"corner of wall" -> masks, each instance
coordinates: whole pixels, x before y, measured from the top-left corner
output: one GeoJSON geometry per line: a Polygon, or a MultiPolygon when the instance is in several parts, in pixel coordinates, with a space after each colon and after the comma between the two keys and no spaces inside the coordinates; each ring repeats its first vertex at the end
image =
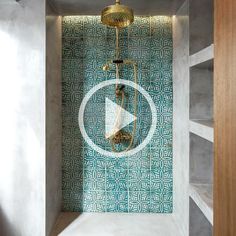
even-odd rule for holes
{"type": "Polygon", "coordinates": [[[173,142],[173,156],[174,164],[173,162],[174,170],[173,174],[174,176],[174,219],[183,236],[188,236],[189,218],[189,195],[188,191],[189,187],[189,131],[188,127],[189,121],[189,13],[188,0],[186,0],[177,12],[173,20],[173,41],[174,45],[173,70],[173,142]]]}
{"type": "Polygon", "coordinates": [[[52,8],[47,2],[46,33],[46,72],[46,235],[49,236],[52,229],[61,210],[61,203],[62,195],[61,188],[61,172],[62,150],[62,142],[61,138],[62,134],[62,108],[61,103],[62,99],[61,90],[61,17],[55,14],[52,8]]]}

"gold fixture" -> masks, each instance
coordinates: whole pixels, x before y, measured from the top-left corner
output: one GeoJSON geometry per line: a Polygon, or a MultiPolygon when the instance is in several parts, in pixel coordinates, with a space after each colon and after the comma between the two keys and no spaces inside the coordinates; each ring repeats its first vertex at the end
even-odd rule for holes
{"type": "Polygon", "coordinates": [[[134,19],[134,17],[133,10],[130,8],[124,5],[122,5],[120,4],[120,0],[116,0],[116,4],[107,7],[102,11],[101,20],[103,24],[113,27],[122,28],[126,27],[133,23],[134,19]]]}
{"type": "MultiPolygon", "coordinates": [[[[137,86],[137,65],[134,61],[127,59],[120,59],[119,36],[119,29],[126,27],[133,23],[134,19],[133,10],[123,5],[120,5],[120,1],[116,0],[116,4],[106,7],[102,12],[101,20],[103,24],[112,27],[116,28],[116,42],[115,59],[107,62],[103,67],[103,71],[108,71],[111,64],[115,64],[116,70],[116,79],[119,80],[120,76],[120,66],[128,65],[133,67],[134,75],[134,81],[137,86]]],[[[110,141],[113,152],[118,152],[116,149],[115,144],[123,144],[128,143],[128,147],[121,152],[127,151],[132,148],[136,129],[136,119],[134,122],[133,129],[131,133],[129,133],[123,130],[119,130],[121,119],[120,121],[121,113],[121,109],[124,108],[125,92],[124,90],[125,86],[123,85],[119,86],[117,82],[115,91],[116,101],[120,100],[120,108],[117,112],[116,121],[114,125],[113,131],[113,135],[109,137],[109,141],[110,141]]],[[[136,118],[137,112],[137,87],[134,91],[134,115],[136,118]]]]}
{"type": "MultiPolygon", "coordinates": [[[[115,144],[124,143],[130,142],[128,146],[125,150],[121,151],[123,152],[127,151],[131,149],[133,145],[135,133],[136,133],[136,129],[137,121],[135,120],[134,122],[133,129],[131,133],[125,132],[127,131],[121,130],[116,132],[109,138],[113,152],[118,152],[115,147],[115,144]]],[[[127,59],[126,59],[120,64],[124,65],[131,66],[133,67],[134,75],[134,82],[137,86],[138,81],[137,80],[137,65],[134,61],[127,59]]],[[[116,100],[121,99],[120,108],[124,108],[124,102],[125,98],[124,89],[120,89],[117,83],[115,92],[116,98],[116,100]]],[[[134,116],[137,117],[137,87],[134,91],[134,116]]],[[[119,130],[120,122],[120,112],[122,112],[118,110],[117,113],[117,118],[113,129],[115,132],[118,128],[119,130]]],[[[116,64],[116,78],[119,79],[119,66],[116,64]]],[[[115,63],[114,60],[112,60],[107,62],[106,67],[107,68],[109,68],[111,64],[115,63]]]]}
{"type": "Polygon", "coordinates": [[[109,69],[109,65],[107,64],[106,63],[103,67],[103,71],[108,71],[109,69]]]}
{"type": "Polygon", "coordinates": [[[114,144],[118,144],[127,141],[125,142],[130,142],[132,138],[131,134],[125,131],[121,130],[117,132],[116,132],[114,136],[112,138],[114,144]]]}

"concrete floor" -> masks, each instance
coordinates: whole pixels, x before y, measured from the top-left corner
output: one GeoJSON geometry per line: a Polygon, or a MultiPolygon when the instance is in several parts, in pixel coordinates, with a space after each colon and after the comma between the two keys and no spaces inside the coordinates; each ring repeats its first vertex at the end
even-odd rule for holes
{"type": "MultiPolygon", "coordinates": [[[[158,214],[142,214],[104,213],[83,213],[76,218],[67,228],[58,235],[61,236],[180,236],[171,215],[165,214],[166,215],[158,214]]],[[[65,213],[60,216],[60,221],[59,225],[66,221],[66,217],[74,217],[65,213]]],[[[73,216],[76,217],[76,215],[73,216]]]]}

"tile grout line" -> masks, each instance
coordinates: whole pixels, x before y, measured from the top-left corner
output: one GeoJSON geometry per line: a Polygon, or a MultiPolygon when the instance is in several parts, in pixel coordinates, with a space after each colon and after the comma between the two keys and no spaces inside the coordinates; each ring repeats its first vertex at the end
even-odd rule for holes
{"type": "MultiPolygon", "coordinates": [[[[130,210],[130,178],[129,180],[130,174],[130,170],[129,172],[130,166],[129,164],[130,158],[128,155],[128,159],[127,163],[128,161],[127,165],[128,163],[127,169],[128,173],[127,188],[127,199],[128,197],[127,201],[128,205],[127,207],[129,208],[127,210],[129,214],[130,210]]],[[[130,49],[130,29],[129,26],[127,30],[128,32],[127,31],[128,36],[127,34],[128,38],[127,36],[128,42],[128,57],[129,59],[130,49]]]]}
{"type": "MultiPolygon", "coordinates": [[[[85,170],[84,166],[85,168],[84,157],[84,152],[85,154],[84,150],[85,146],[85,142],[83,139],[83,149],[82,153],[83,165],[83,195],[82,208],[82,212],[84,212],[85,195],[85,191],[84,187],[85,183],[85,172],[84,168],[85,170]]],[[[84,39],[84,18],[82,18],[82,25],[83,33],[82,31],[83,37],[84,39]]],[[[82,66],[84,66],[83,64],[83,60],[82,62],[82,66]]],[[[83,79],[83,84],[84,82],[84,77],[83,79]]],[[[83,69],[84,71],[84,68],[83,69]]],[[[84,91],[84,88],[83,89],[84,91]]]]}
{"type": "MultiPolygon", "coordinates": [[[[148,150],[149,150],[149,172],[150,170],[149,177],[149,186],[150,184],[149,189],[149,212],[151,212],[151,143],[150,144],[150,146],[148,150]]],[[[152,26],[152,18],[150,15],[150,36],[151,38],[152,26]]],[[[150,87],[151,85],[151,81],[150,74],[149,74],[150,81],[149,82],[150,87]]],[[[150,54],[149,55],[149,64],[151,61],[150,54]]],[[[149,73],[152,73],[151,72],[151,67],[149,67],[149,73]]],[[[150,45],[150,51],[151,53],[151,43],[150,45]]],[[[153,140],[149,141],[152,142],[151,141],[153,140]]]]}
{"type": "MultiPolygon", "coordinates": [[[[106,161],[107,157],[105,157],[105,212],[108,212],[108,208],[107,201],[108,203],[107,198],[107,159],[106,161]]],[[[106,26],[106,42],[108,38],[108,31],[106,26]]],[[[107,51],[106,53],[106,63],[107,61],[107,51]]],[[[107,70],[106,72],[106,81],[107,79],[107,70]]],[[[106,147],[106,144],[105,145],[106,147]]]]}

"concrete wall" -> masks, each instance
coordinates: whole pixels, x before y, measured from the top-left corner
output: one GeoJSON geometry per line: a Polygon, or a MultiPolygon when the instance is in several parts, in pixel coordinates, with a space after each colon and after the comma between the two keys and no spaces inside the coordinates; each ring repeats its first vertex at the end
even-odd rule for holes
{"type": "Polygon", "coordinates": [[[214,14],[213,0],[203,0],[199,1],[195,0],[189,0],[190,3],[189,8],[189,16],[190,26],[189,31],[190,45],[189,50],[190,48],[190,55],[191,55],[212,44],[213,42],[213,12],[214,14]]]}
{"type": "Polygon", "coordinates": [[[0,155],[0,235],[9,236],[41,236],[45,234],[45,0],[23,0],[18,3],[14,1],[10,1],[3,3],[0,1],[0,74],[1,81],[0,92],[0,105],[1,109],[0,124],[0,140],[1,144],[0,155]]]}
{"type": "Polygon", "coordinates": [[[189,71],[188,67],[189,61],[189,28],[188,5],[186,1],[178,11],[174,17],[173,24],[173,41],[174,45],[173,70],[173,146],[173,164],[174,194],[174,218],[182,233],[182,235],[187,236],[189,231],[188,228],[189,204],[188,192],[189,174],[189,131],[188,127],[189,117],[189,71]]]}
{"type": "Polygon", "coordinates": [[[46,149],[46,203],[46,220],[47,218],[46,227],[46,235],[49,235],[55,222],[58,215],[61,209],[61,153],[62,155],[61,145],[62,141],[61,140],[62,127],[61,114],[61,100],[62,102],[61,93],[61,17],[56,15],[53,11],[49,5],[47,5],[46,30],[46,47],[47,51],[46,56],[46,96],[47,100],[46,105],[46,124],[46,142],[47,140],[46,149]]]}
{"type": "Polygon", "coordinates": [[[213,183],[213,144],[210,142],[198,136],[191,133],[190,134],[190,183],[211,184],[213,183]]]}
{"type": "Polygon", "coordinates": [[[193,120],[199,119],[206,120],[212,120],[213,118],[213,73],[212,69],[204,68],[193,67],[190,71],[190,119],[193,120]]]}
{"type": "Polygon", "coordinates": [[[202,213],[201,211],[192,199],[190,197],[189,201],[190,205],[189,226],[190,231],[189,236],[209,236],[213,235],[212,228],[211,224],[208,221],[202,213]]]}

